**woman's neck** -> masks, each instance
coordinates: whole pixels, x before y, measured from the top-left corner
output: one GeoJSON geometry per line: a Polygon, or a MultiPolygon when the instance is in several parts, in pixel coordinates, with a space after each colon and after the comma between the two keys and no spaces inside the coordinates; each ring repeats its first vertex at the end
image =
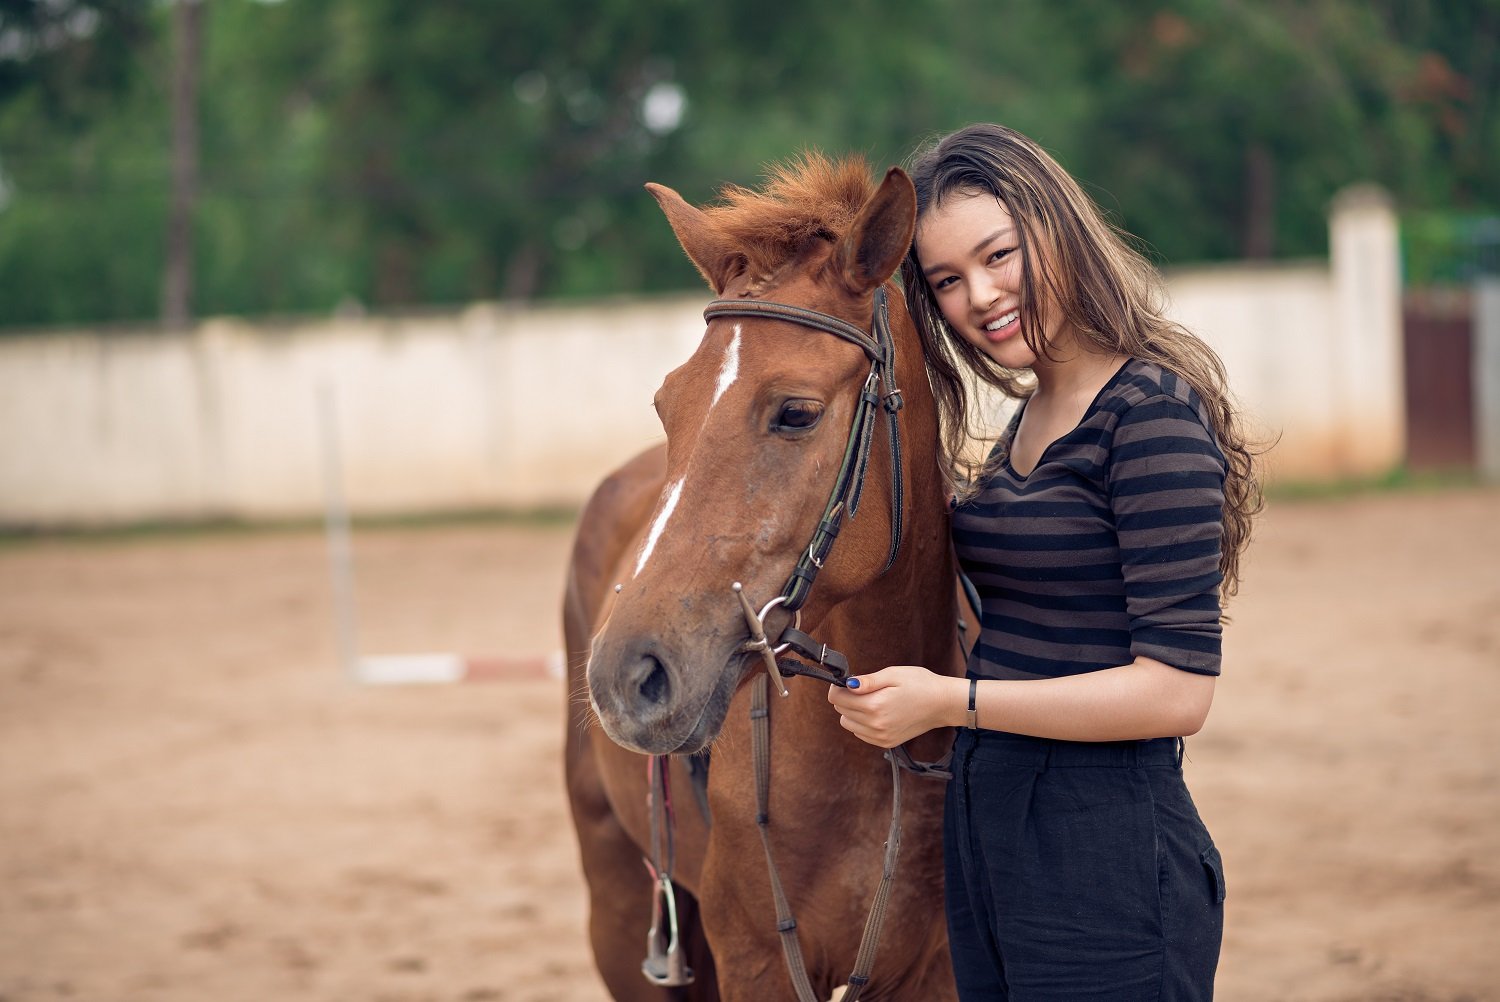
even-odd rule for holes
{"type": "Polygon", "coordinates": [[[1032,368],[1037,381],[1035,396],[1054,399],[1081,397],[1092,399],[1124,362],[1127,356],[1116,352],[1101,351],[1077,335],[1055,339],[1050,347],[1053,358],[1039,357],[1032,368]]]}

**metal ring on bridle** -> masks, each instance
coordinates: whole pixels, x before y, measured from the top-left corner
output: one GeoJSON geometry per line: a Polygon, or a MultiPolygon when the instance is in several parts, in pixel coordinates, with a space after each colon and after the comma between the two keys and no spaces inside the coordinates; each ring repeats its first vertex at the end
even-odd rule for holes
{"type": "MultiPolygon", "coordinates": [[[[770,611],[787,600],[785,595],[778,596],[769,601],[758,615],[744,593],[742,584],[736,580],[731,587],[740,605],[750,637],[739,649],[744,653],[759,653],[770,678],[781,696],[788,696],[789,692],[781,678],[775,655],[787,650],[787,644],[778,645],[773,651],[765,632],[764,621],[770,611]]],[[[800,626],[800,610],[795,617],[800,626]]]]}
{"type": "MultiPolygon", "coordinates": [[[[776,607],[786,602],[787,598],[785,595],[778,595],[763,606],[757,616],[764,629],[764,621],[769,612],[776,607]]],[[[779,655],[783,653],[790,647],[790,643],[783,643],[771,648],[772,653],[779,655]]],[[[792,625],[792,629],[800,629],[801,609],[795,611],[792,625]]]]}

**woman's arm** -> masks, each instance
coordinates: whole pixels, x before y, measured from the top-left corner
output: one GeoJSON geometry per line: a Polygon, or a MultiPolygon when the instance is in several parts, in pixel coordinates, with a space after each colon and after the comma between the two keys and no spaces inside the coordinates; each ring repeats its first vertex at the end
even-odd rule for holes
{"type": "MultiPolygon", "coordinates": [[[[980,728],[1072,741],[1110,741],[1193,735],[1203,726],[1212,700],[1216,677],[1177,669],[1154,659],[1138,657],[1130,665],[1056,678],[1031,680],[981,680],[977,686],[977,723],[980,728]]],[[[890,748],[936,727],[966,724],[969,680],[939,675],[918,666],[893,666],[858,678],[858,688],[830,687],[829,700],[840,712],[842,725],[867,743],[890,748]]]]}

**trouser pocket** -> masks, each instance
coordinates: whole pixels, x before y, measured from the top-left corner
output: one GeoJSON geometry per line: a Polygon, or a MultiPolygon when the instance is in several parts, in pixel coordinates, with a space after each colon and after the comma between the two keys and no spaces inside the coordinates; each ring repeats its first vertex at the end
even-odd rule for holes
{"type": "Polygon", "coordinates": [[[1227,894],[1223,870],[1223,863],[1218,849],[1212,844],[1203,850],[1200,857],[1205,870],[1213,900],[1215,904],[1221,904],[1225,901],[1227,894]]]}

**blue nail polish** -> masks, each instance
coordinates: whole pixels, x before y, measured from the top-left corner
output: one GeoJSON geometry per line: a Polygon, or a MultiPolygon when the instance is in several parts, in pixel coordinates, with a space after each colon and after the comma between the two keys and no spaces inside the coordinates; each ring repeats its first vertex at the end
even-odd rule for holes
{"type": "Polygon", "coordinates": [[[860,686],[860,682],[858,678],[852,678],[847,681],[847,687],[851,689],[858,689],[860,686]]]}

